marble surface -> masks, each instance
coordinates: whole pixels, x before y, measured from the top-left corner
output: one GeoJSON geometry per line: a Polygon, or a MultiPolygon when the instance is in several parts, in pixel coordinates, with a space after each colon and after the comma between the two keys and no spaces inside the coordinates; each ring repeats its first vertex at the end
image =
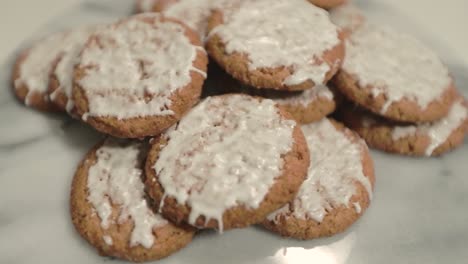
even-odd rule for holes
{"type": "MultiPolygon", "coordinates": [[[[305,242],[283,239],[256,227],[240,230],[229,231],[222,235],[211,232],[205,232],[195,238],[193,243],[179,253],[160,262],[169,264],[184,263],[208,264],[213,263],[271,263],[284,264],[321,263],[327,264],[394,263],[466,263],[468,256],[468,143],[461,148],[441,158],[431,159],[418,159],[395,156],[373,151],[376,166],[377,182],[373,204],[362,219],[346,233],[330,238],[305,242]]],[[[76,166],[84,154],[101,136],[88,127],[60,115],[38,113],[22,106],[14,100],[10,90],[9,75],[14,54],[10,54],[0,73],[0,194],[0,263],[121,263],[117,261],[101,257],[76,234],[70,221],[68,201],[70,184],[76,166]]],[[[468,96],[468,64],[444,44],[443,32],[435,32],[414,22],[412,18],[382,1],[358,1],[373,21],[392,25],[414,34],[436,49],[449,65],[463,93],[468,96]]],[[[80,3],[40,28],[32,40],[41,33],[80,24],[112,20],[130,13],[131,0],[99,0],[80,3]]]]}

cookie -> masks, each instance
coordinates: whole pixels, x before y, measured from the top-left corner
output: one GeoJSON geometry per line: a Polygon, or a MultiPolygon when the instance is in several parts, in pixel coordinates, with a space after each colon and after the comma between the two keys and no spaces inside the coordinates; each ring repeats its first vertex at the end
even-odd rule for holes
{"type": "Polygon", "coordinates": [[[438,156],[450,151],[463,144],[468,127],[467,105],[463,98],[459,97],[451,107],[447,116],[437,121],[430,123],[413,124],[401,123],[389,121],[357,108],[353,110],[349,109],[343,109],[340,114],[347,126],[356,131],[363,137],[370,146],[387,152],[415,156],[438,156]]]}
{"type": "Polygon", "coordinates": [[[12,79],[14,92],[18,99],[26,105],[42,111],[56,111],[58,110],[53,103],[50,102],[48,94],[49,76],[65,46],[63,44],[67,37],[67,32],[60,32],[51,35],[40,40],[31,47],[21,53],[16,62],[13,71],[12,79]]]}
{"type": "Polygon", "coordinates": [[[334,8],[329,11],[331,21],[335,24],[341,28],[345,38],[347,38],[355,31],[365,24],[366,19],[362,11],[356,6],[350,3],[347,3],[340,6],[334,8]]]}
{"type": "Polygon", "coordinates": [[[245,84],[253,87],[292,91],[309,89],[315,86],[327,83],[338,70],[344,56],[344,45],[339,36],[338,28],[331,22],[327,12],[302,0],[279,0],[275,1],[263,0],[255,1],[241,1],[238,6],[215,11],[210,19],[208,27],[210,31],[207,43],[207,51],[213,59],[232,76],[245,84]]]}
{"type": "Polygon", "coordinates": [[[368,207],[372,198],[373,187],[375,182],[373,163],[366,145],[357,135],[342,125],[328,119],[325,119],[319,122],[302,126],[310,151],[311,164],[308,170],[308,174],[297,195],[289,204],[269,215],[262,225],[266,228],[287,237],[291,237],[299,239],[310,239],[331,236],[344,231],[360,218],[368,207]]]}
{"type": "Polygon", "coordinates": [[[66,47],[59,57],[57,62],[51,73],[48,91],[49,93],[50,101],[55,104],[58,108],[71,114],[74,107],[74,103],[72,99],[72,92],[73,82],[72,80],[74,67],[78,60],[79,55],[90,36],[97,28],[93,26],[89,26],[70,31],[67,33],[67,37],[61,42],[62,46],[66,46],[66,47]]]}
{"type": "Polygon", "coordinates": [[[347,97],[352,101],[377,114],[393,120],[405,122],[431,122],[446,116],[456,96],[456,88],[447,68],[434,52],[412,37],[398,32],[390,28],[371,25],[366,25],[354,32],[346,43],[346,54],[342,69],[334,79],[335,86],[347,97]]]}
{"type": "Polygon", "coordinates": [[[271,100],[252,97],[238,94],[206,98],[175,126],[153,141],[146,165],[147,180],[146,184],[149,195],[154,199],[156,207],[166,217],[176,223],[187,223],[199,228],[214,228],[220,231],[235,228],[240,228],[261,222],[268,214],[278,209],[294,197],[304,179],[309,163],[309,154],[302,131],[288,113],[279,107],[271,100]]]}
{"type": "Polygon", "coordinates": [[[155,260],[168,256],[184,247],[191,241],[194,234],[194,229],[178,227],[167,221],[160,215],[153,212],[145,196],[143,183],[144,177],[143,165],[147,149],[146,144],[141,142],[107,139],[92,149],[86,156],[78,168],[73,181],[70,200],[72,221],[79,234],[98,250],[101,255],[115,257],[136,262],[155,260]]]}
{"type": "Polygon", "coordinates": [[[274,100],[277,104],[281,106],[293,116],[295,120],[302,124],[306,124],[318,121],[329,115],[335,111],[337,104],[334,93],[325,85],[319,85],[313,88],[303,91],[293,92],[277,91],[273,90],[249,88],[245,87],[241,88],[241,92],[246,93],[250,95],[257,96],[274,100]]]}
{"type": "Polygon", "coordinates": [[[307,0],[311,3],[317,6],[325,9],[329,9],[338,7],[338,6],[346,4],[349,1],[347,0],[307,0]]]}
{"type": "MultiPolygon", "coordinates": [[[[163,0],[153,1],[151,10],[155,12],[162,12],[165,16],[177,19],[183,22],[199,33],[201,39],[204,40],[207,34],[208,20],[213,10],[218,9],[222,9],[232,3],[232,0],[163,0]]],[[[144,5],[150,6],[148,3],[144,5]]]]}
{"type": "Polygon", "coordinates": [[[128,18],[99,30],[91,36],[80,56],[79,61],[74,71],[74,84],[72,95],[78,115],[86,122],[101,132],[117,137],[138,138],[157,135],[177,122],[199,99],[206,74],[207,56],[196,33],[178,21],[153,13],[146,13],[128,18]]]}

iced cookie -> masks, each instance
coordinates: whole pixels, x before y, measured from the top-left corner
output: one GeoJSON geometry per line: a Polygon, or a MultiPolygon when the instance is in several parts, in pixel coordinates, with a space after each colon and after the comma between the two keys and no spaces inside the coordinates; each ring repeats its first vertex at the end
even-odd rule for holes
{"type": "Polygon", "coordinates": [[[335,111],[337,104],[334,93],[325,85],[319,85],[313,88],[303,91],[292,92],[250,88],[241,88],[241,91],[248,94],[262,97],[274,100],[279,105],[289,112],[299,123],[306,124],[321,120],[322,119],[335,111]]]}
{"type": "Polygon", "coordinates": [[[325,84],[338,70],[344,56],[344,43],[339,39],[338,28],[330,20],[328,12],[303,0],[257,0],[255,1],[242,1],[235,7],[215,11],[209,21],[209,26],[210,31],[207,44],[207,49],[212,58],[231,75],[245,84],[258,88],[266,88],[278,90],[306,90],[318,85],[325,84]]]}
{"type": "Polygon", "coordinates": [[[435,122],[418,124],[407,124],[392,122],[358,109],[351,110],[351,109],[340,111],[344,122],[352,129],[358,132],[367,142],[372,147],[393,153],[418,156],[437,156],[452,150],[462,144],[468,127],[467,105],[462,98],[458,98],[450,109],[447,116],[435,122]]]}
{"type": "Polygon", "coordinates": [[[260,222],[270,213],[278,209],[293,198],[304,179],[309,163],[309,154],[302,131],[289,114],[276,105],[274,101],[242,95],[227,95],[206,98],[176,125],[154,140],[146,164],[147,179],[146,184],[149,195],[155,200],[156,209],[160,209],[164,216],[176,223],[186,222],[199,228],[214,228],[222,231],[227,229],[244,227],[260,222]]]}
{"type": "Polygon", "coordinates": [[[364,25],[366,19],[362,11],[357,7],[350,3],[348,3],[337,7],[330,10],[330,17],[332,22],[341,28],[345,38],[349,37],[352,33],[364,25]]]}
{"type": "Polygon", "coordinates": [[[63,43],[67,40],[68,32],[59,32],[40,40],[30,48],[22,52],[15,64],[12,76],[14,91],[19,100],[28,106],[44,111],[57,111],[55,104],[51,103],[48,94],[48,90],[50,75],[60,55],[66,47],[63,43]]]}
{"type": "Polygon", "coordinates": [[[358,220],[368,207],[372,198],[373,187],[375,180],[373,163],[366,145],[356,134],[336,122],[325,119],[316,123],[302,126],[310,151],[311,164],[309,168],[307,177],[294,200],[282,208],[271,214],[263,223],[265,227],[284,236],[302,239],[310,239],[329,236],[342,232],[358,220]]]}
{"type": "MultiPolygon", "coordinates": [[[[222,9],[229,4],[233,2],[233,0],[161,0],[155,1],[153,0],[152,8],[151,10],[155,12],[162,12],[165,16],[175,18],[185,23],[199,33],[201,40],[205,39],[207,32],[208,20],[213,10],[218,9],[222,9]]],[[[145,5],[150,6],[150,5],[145,3],[145,5]]]]}
{"type": "Polygon", "coordinates": [[[380,27],[373,25],[366,25],[354,32],[346,43],[346,56],[341,70],[334,79],[335,86],[352,101],[373,112],[393,120],[407,122],[425,122],[437,120],[446,115],[456,96],[456,92],[453,81],[447,68],[434,52],[412,37],[398,32],[388,27],[380,27]]]}
{"type": "Polygon", "coordinates": [[[157,135],[178,121],[199,99],[206,74],[207,56],[196,33],[178,21],[153,13],[145,13],[118,22],[97,31],[90,38],[81,54],[74,72],[73,98],[77,112],[84,120],[99,131],[118,137],[135,138],[157,135]]]}
{"type": "Polygon", "coordinates": [[[348,2],[348,0],[307,0],[311,3],[317,6],[325,9],[329,9],[337,7],[344,4],[348,2]]]}
{"type": "Polygon", "coordinates": [[[82,237],[98,250],[101,255],[110,256],[137,262],[161,259],[181,249],[191,241],[195,230],[175,226],[166,220],[160,215],[153,212],[146,198],[144,191],[144,160],[147,148],[145,143],[108,139],[94,147],[87,155],[79,166],[73,181],[71,195],[71,213],[73,224],[82,237]]]}
{"type": "Polygon", "coordinates": [[[90,26],[88,27],[81,28],[67,32],[67,37],[61,41],[62,45],[66,47],[60,55],[56,64],[52,71],[49,86],[49,96],[52,103],[56,104],[58,108],[69,113],[71,113],[74,107],[74,104],[72,99],[73,75],[74,66],[78,61],[78,57],[89,37],[98,27],[90,26]]]}

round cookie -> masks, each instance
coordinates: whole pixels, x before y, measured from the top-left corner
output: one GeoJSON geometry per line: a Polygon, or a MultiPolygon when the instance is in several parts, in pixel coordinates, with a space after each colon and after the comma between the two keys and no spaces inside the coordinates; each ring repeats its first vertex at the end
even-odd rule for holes
{"type": "Polygon", "coordinates": [[[354,5],[350,3],[347,3],[340,6],[334,8],[329,11],[330,15],[330,18],[333,23],[341,28],[345,38],[347,38],[355,31],[365,24],[366,19],[363,13],[359,8],[354,5]]]}
{"type": "Polygon", "coordinates": [[[180,20],[199,33],[201,39],[204,40],[207,34],[208,20],[213,10],[218,9],[222,9],[232,3],[232,0],[159,0],[154,2],[151,10],[155,12],[162,12],[165,16],[174,18],[180,20]]]}
{"type": "Polygon", "coordinates": [[[317,6],[325,9],[329,9],[334,8],[347,3],[349,1],[347,0],[307,0],[311,3],[317,6]]]}
{"type": "Polygon", "coordinates": [[[72,99],[73,75],[73,71],[79,55],[90,36],[97,28],[93,26],[89,26],[70,31],[62,42],[62,45],[66,47],[62,53],[61,53],[57,62],[51,73],[49,85],[49,95],[51,102],[55,104],[58,108],[71,114],[74,107],[74,103],[72,99]]]}
{"type": "Polygon", "coordinates": [[[221,231],[234,228],[240,228],[261,222],[268,214],[278,209],[293,198],[304,179],[309,163],[309,154],[302,131],[288,113],[276,105],[274,101],[237,94],[206,98],[175,126],[153,141],[146,165],[147,180],[146,184],[149,195],[155,200],[155,205],[165,217],[176,223],[186,222],[199,228],[214,228],[221,231]]]}
{"type": "Polygon", "coordinates": [[[372,193],[375,182],[373,163],[366,145],[357,135],[340,124],[328,119],[324,119],[319,122],[302,126],[310,151],[311,164],[308,171],[308,175],[295,198],[290,203],[268,216],[262,224],[266,228],[284,236],[300,239],[311,239],[330,236],[342,232],[352,225],[365,211],[368,207],[372,198],[372,193]]]}
{"type": "Polygon", "coordinates": [[[249,88],[243,87],[240,91],[254,96],[258,96],[274,100],[277,104],[281,106],[293,116],[295,120],[302,124],[306,124],[318,121],[322,119],[335,111],[337,104],[334,93],[325,85],[319,85],[313,88],[304,91],[292,92],[278,91],[272,90],[249,88]]]}
{"type": "Polygon", "coordinates": [[[203,83],[206,76],[207,56],[196,33],[178,21],[153,13],[146,13],[128,18],[99,30],[91,36],[80,56],[79,61],[74,71],[73,97],[78,115],[97,130],[117,137],[138,138],[157,135],[177,122],[199,99],[203,83]]]}
{"type": "Polygon", "coordinates": [[[373,112],[393,120],[405,122],[430,122],[441,118],[447,114],[456,96],[456,88],[447,68],[434,52],[412,37],[398,32],[388,27],[380,27],[373,25],[364,25],[352,34],[346,43],[346,55],[341,71],[334,77],[334,84],[342,93],[352,101],[373,112]]]}
{"type": "Polygon", "coordinates": [[[14,91],[18,99],[26,105],[42,111],[56,111],[58,110],[54,104],[50,102],[48,94],[49,77],[53,68],[56,63],[58,58],[66,46],[62,45],[66,39],[68,32],[60,32],[51,35],[40,40],[31,47],[21,53],[16,62],[13,71],[12,79],[14,91]]]}
{"type": "Polygon", "coordinates": [[[437,121],[431,123],[411,124],[400,123],[389,121],[359,109],[352,111],[349,109],[343,109],[340,114],[347,125],[361,135],[370,146],[388,152],[416,156],[438,156],[454,149],[463,143],[468,126],[467,105],[463,98],[459,97],[452,106],[447,116],[437,121]]]}
{"type": "Polygon", "coordinates": [[[330,20],[328,12],[302,0],[280,0],[274,1],[262,0],[254,1],[241,1],[238,6],[215,11],[210,19],[208,27],[210,31],[207,43],[207,50],[211,57],[232,76],[245,84],[253,87],[292,91],[309,89],[315,86],[327,83],[339,69],[344,56],[344,44],[339,35],[338,28],[330,20]]]}
{"type": "Polygon", "coordinates": [[[78,168],[73,181],[71,193],[71,215],[74,226],[81,236],[97,249],[101,255],[115,257],[135,262],[139,262],[160,259],[170,255],[184,247],[191,241],[194,234],[194,229],[178,227],[153,212],[145,197],[143,180],[144,176],[143,166],[147,148],[146,144],[141,142],[107,139],[92,149],[83,160],[78,168]]]}

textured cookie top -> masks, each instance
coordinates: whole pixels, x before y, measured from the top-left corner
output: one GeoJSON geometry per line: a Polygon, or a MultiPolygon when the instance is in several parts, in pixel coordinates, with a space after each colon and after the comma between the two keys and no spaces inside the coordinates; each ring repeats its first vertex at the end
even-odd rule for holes
{"type": "Polygon", "coordinates": [[[400,101],[405,98],[415,102],[424,110],[431,102],[438,100],[449,87],[452,81],[447,68],[434,52],[412,37],[395,31],[387,27],[378,27],[374,25],[366,25],[357,30],[350,38],[346,47],[346,55],[343,70],[357,79],[362,89],[371,89],[370,93],[376,97],[384,93],[387,103],[381,108],[381,113],[386,113],[391,104],[400,101]]]}
{"type": "Polygon", "coordinates": [[[58,91],[63,91],[68,99],[66,107],[66,111],[70,112],[74,106],[72,98],[73,77],[73,73],[74,67],[78,62],[79,54],[83,49],[90,36],[98,27],[90,26],[73,30],[68,33],[66,38],[61,42],[66,44],[66,50],[62,53],[58,62],[54,70],[54,74],[57,78],[60,85],[54,92],[50,94],[50,97],[53,101],[57,95],[58,91]]]}
{"type": "Polygon", "coordinates": [[[346,3],[348,4],[341,5],[337,7],[330,10],[330,17],[332,22],[341,28],[348,30],[353,31],[357,29],[362,26],[365,20],[364,15],[361,10],[351,3],[346,3]]]}
{"type": "Polygon", "coordinates": [[[243,0],[238,7],[224,10],[223,17],[223,23],[212,30],[209,35],[218,35],[225,44],[227,52],[231,54],[236,52],[247,55],[249,60],[249,70],[265,68],[290,67],[293,73],[283,82],[287,85],[297,85],[311,79],[315,84],[322,84],[331,68],[328,64],[319,60],[325,52],[335,47],[340,43],[337,28],[330,20],[327,12],[303,0],[243,0]]]}
{"type": "MultiPolygon", "coordinates": [[[[392,139],[396,141],[397,140],[411,136],[422,135],[427,135],[430,139],[430,143],[427,147],[425,153],[427,156],[431,156],[435,150],[445,142],[449,138],[452,133],[466,122],[468,117],[467,114],[467,108],[462,99],[459,99],[454,103],[446,117],[436,122],[414,126],[397,126],[392,129],[392,139]]],[[[366,123],[369,127],[369,118],[366,123]]]]}
{"type": "Polygon", "coordinates": [[[48,87],[50,74],[54,65],[55,61],[62,52],[67,49],[70,44],[70,40],[67,38],[71,35],[66,32],[61,32],[49,36],[39,41],[27,51],[23,61],[20,62],[19,71],[19,77],[13,81],[16,89],[24,85],[28,88],[28,95],[25,99],[26,105],[29,105],[29,96],[33,93],[46,94],[48,87]]]}
{"type": "Polygon", "coordinates": [[[304,92],[295,93],[292,95],[284,97],[266,96],[272,99],[276,102],[281,105],[301,105],[306,107],[312,103],[316,100],[323,98],[330,100],[333,100],[334,96],[330,89],[325,85],[318,85],[313,88],[303,91],[304,92]]]}
{"type": "MultiPolygon", "coordinates": [[[[142,160],[141,153],[143,144],[139,143],[132,143],[113,140],[107,140],[96,152],[97,160],[95,164],[90,167],[88,174],[87,188],[89,193],[88,200],[92,205],[97,214],[101,220],[101,225],[103,229],[107,229],[113,224],[119,224],[111,222],[111,217],[113,213],[113,207],[119,206],[120,212],[118,218],[118,222],[124,222],[131,218],[134,224],[130,239],[130,247],[141,245],[147,248],[152,248],[155,239],[153,233],[153,229],[169,223],[159,215],[154,213],[149,207],[145,198],[144,185],[142,181],[142,160]]],[[[102,238],[108,244],[112,244],[112,240],[108,235],[102,238]]]]}
{"type": "Polygon", "coordinates": [[[171,96],[176,91],[185,87],[192,82],[191,72],[207,75],[193,66],[201,47],[193,43],[198,43],[188,36],[189,29],[178,22],[164,18],[157,14],[147,13],[127,19],[99,30],[91,37],[81,55],[80,62],[78,69],[83,72],[77,82],[88,98],[89,116],[114,117],[121,119],[136,118],[140,117],[173,115],[174,113],[170,108],[172,103],[171,96]]]}
{"type": "MultiPolygon", "coordinates": [[[[307,177],[300,189],[294,201],[268,216],[268,220],[277,220],[279,215],[290,215],[299,219],[313,219],[314,221],[321,222],[329,211],[340,206],[349,206],[352,196],[356,194],[356,182],[361,183],[366,189],[370,198],[372,198],[372,186],[368,177],[364,174],[363,169],[362,152],[365,145],[362,140],[352,140],[347,133],[339,130],[327,118],[319,122],[302,126],[310,150],[311,164],[309,168],[307,177]]],[[[355,203],[355,208],[359,214],[361,206],[355,203]]]]}
{"type": "Polygon", "coordinates": [[[163,146],[158,159],[154,166],[159,181],[165,192],[164,196],[174,197],[178,203],[192,207],[188,222],[193,225],[199,216],[205,216],[206,220],[214,219],[218,221],[219,230],[223,230],[222,221],[223,212],[233,207],[242,206],[252,209],[258,208],[260,204],[275,182],[275,178],[282,176],[283,164],[283,156],[291,151],[294,143],[293,132],[296,123],[281,116],[278,108],[272,100],[262,99],[241,95],[224,96],[208,98],[197,106],[177,125],[172,128],[164,135],[169,141],[167,145],[163,146]]]}

